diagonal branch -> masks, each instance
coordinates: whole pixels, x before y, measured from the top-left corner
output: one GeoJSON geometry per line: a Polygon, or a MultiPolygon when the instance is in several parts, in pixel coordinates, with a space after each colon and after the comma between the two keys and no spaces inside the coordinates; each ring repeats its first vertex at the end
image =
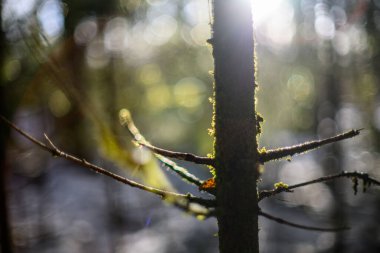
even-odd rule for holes
{"type": "Polygon", "coordinates": [[[202,181],[199,179],[194,175],[190,173],[184,168],[180,166],[179,166],[174,162],[169,159],[157,154],[156,155],[157,159],[166,167],[168,168],[177,174],[183,179],[199,187],[201,184],[202,186],[202,181]]]}
{"type": "Polygon", "coordinates": [[[134,139],[138,144],[143,146],[155,153],[163,156],[177,159],[191,162],[199,164],[210,165],[214,165],[214,159],[207,157],[202,157],[189,153],[177,152],[164,149],[156,147],[150,144],[141,134],[138,129],[135,125],[131,117],[130,112],[126,109],[122,109],[119,115],[121,124],[128,129],[130,133],[134,139]]]}
{"type": "Polygon", "coordinates": [[[264,151],[260,152],[260,162],[263,163],[273,160],[275,160],[295,155],[304,153],[320,147],[324,145],[332,143],[351,138],[360,134],[361,129],[354,130],[356,129],[328,138],[322,140],[318,140],[307,142],[300,144],[292,146],[281,148],[264,151]]]}
{"type": "Polygon", "coordinates": [[[293,227],[301,229],[313,231],[330,232],[336,232],[350,229],[349,227],[335,228],[325,228],[310,226],[303,225],[291,222],[288,221],[281,218],[276,217],[260,210],[259,213],[259,215],[271,220],[275,221],[275,222],[293,227]]]}
{"type": "Polygon", "coordinates": [[[174,202],[173,205],[183,211],[187,213],[186,214],[190,215],[200,220],[204,220],[215,216],[212,214],[215,212],[213,208],[206,208],[203,206],[200,207],[202,208],[196,207],[191,206],[197,204],[191,204],[187,202],[187,203],[174,202]]]}
{"type": "Polygon", "coordinates": [[[148,143],[138,143],[141,145],[145,147],[155,153],[164,156],[181,160],[192,162],[197,164],[210,165],[214,165],[214,160],[210,158],[206,157],[202,157],[189,153],[171,151],[164,149],[156,147],[148,143]]]}
{"type": "Polygon", "coordinates": [[[113,173],[103,168],[89,162],[85,160],[66,153],[57,148],[45,134],[45,137],[49,143],[49,146],[38,140],[15,125],[4,117],[0,115],[0,119],[9,126],[13,129],[32,142],[42,149],[49,152],[56,157],[61,157],[65,159],[73,162],[85,168],[87,168],[97,173],[99,173],[109,177],[115,180],[130,186],[136,188],[152,193],[159,196],[164,199],[173,200],[177,204],[179,203],[183,205],[180,200],[185,200],[189,203],[196,203],[202,205],[206,207],[211,207],[215,206],[215,201],[210,199],[205,199],[188,194],[182,194],[163,190],[148,186],[142,184],[132,180],[113,173]]]}
{"type": "Polygon", "coordinates": [[[308,185],[318,183],[330,181],[340,178],[349,178],[353,179],[354,183],[354,187],[355,193],[357,190],[357,178],[359,178],[364,181],[363,182],[364,189],[363,190],[368,186],[368,188],[372,184],[379,186],[380,186],[380,181],[377,180],[370,177],[367,173],[357,172],[351,172],[343,171],[342,173],[325,176],[312,180],[297,184],[288,186],[286,187],[280,187],[276,189],[270,190],[265,190],[260,192],[259,195],[259,201],[263,200],[262,199],[276,195],[282,192],[291,192],[293,188],[294,189],[308,185]]]}

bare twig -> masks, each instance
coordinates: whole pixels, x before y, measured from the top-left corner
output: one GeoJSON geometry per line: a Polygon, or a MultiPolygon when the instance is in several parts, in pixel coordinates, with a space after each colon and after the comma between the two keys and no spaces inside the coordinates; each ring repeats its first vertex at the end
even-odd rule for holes
{"type": "Polygon", "coordinates": [[[347,178],[356,179],[356,182],[354,179],[354,191],[357,186],[357,178],[359,178],[364,181],[363,182],[363,186],[366,187],[371,185],[372,184],[379,186],[380,186],[380,182],[375,179],[371,178],[367,173],[357,172],[350,172],[344,171],[338,174],[335,174],[322,177],[312,180],[297,184],[279,188],[271,190],[265,190],[260,192],[259,197],[259,201],[263,200],[262,199],[276,195],[282,192],[291,192],[293,188],[294,189],[308,185],[318,183],[334,180],[334,179],[346,177],[347,178]]]}
{"type": "Polygon", "coordinates": [[[163,156],[177,159],[191,162],[199,164],[210,165],[214,165],[214,159],[207,157],[202,157],[189,153],[177,152],[164,149],[156,147],[150,144],[141,134],[138,129],[135,125],[131,117],[130,112],[126,109],[122,109],[119,115],[121,124],[128,129],[130,133],[134,139],[138,144],[143,146],[155,153],[163,156]]]}
{"type": "Polygon", "coordinates": [[[196,217],[197,219],[204,220],[213,217],[215,217],[214,212],[215,214],[215,209],[213,208],[206,208],[202,206],[201,208],[192,205],[198,205],[196,204],[189,204],[188,202],[186,203],[175,202],[173,205],[178,208],[185,212],[189,215],[196,217]]]}
{"type": "Polygon", "coordinates": [[[174,162],[169,159],[157,154],[156,155],[157,159],[166,167],[177,174],[182,178],[187,181],[199,187],[202,183],[202,181],[192,174],[190,173],[184,168],[180,166],[179,166],[174,162]]]}
{"type": "Polygon", "coordinates": [[[0,114],[0,119],[11,128],[13,129],[26,138],[41,148],[47,151],[52,153],[52,155],[55,155],[51,148],[50,148],[43,143],[38,140],[24,131],[22,130],[14,124],[1,115],[0,114]]]}
{"type": "Polygon", "coordinates": [[[202,157],[189,153],[177,152],[164,149],[156,147],[148,143],[138,143],[141,145],[147,148],[153,152],[160,155],[168,157],[186,161],[191,162],[198,164],[209,165],[214,165],[214,160],[211,158],[206,157],[202,157]]]}
{"type": "Polygon", "coordinates": [[[303,225],[291,222],[288,221],[281,218],[276,217],[260,210],[259,213],[259,215],[271,220],[275,221],[275,222],[293,227],[301,229],[313,231],[330,232],[336,232],[350,229],[349,227],[335,228],[325,228],[310,226],[303,225]]]}
{"type": "Polygon", "coordinates": [[[350,138],[359,135],[362,128],[357,130],[353,130],[328,138],[321,140],[312,141],[292,146],[281,148],[270,150],[262,151],[259,158],[261,163],[264,163],[273,160],[275,160],[291,156],[298,154],[304,153],[311,150],[316,149],[324,145],[336,142],[350,138]]]}
{"type": "Polygon", "coordinates": [[[142,184],[132,180],[113,173],[103,168],[93,164],[85,160],[66,153],[57,148],[49,138],[45,134],[45,138],[46,138],[50,146],[49,146],[38,140],[15,125],[4,117],[0,115],[0,119],[13,129],[32,142],[42,149],[49,152],[54,156],[60,157],[78,164],[83,167],[87,168],[97,173],[105,175],[114,179],[115,180],[130,186],[136,188],[155,194],[165,199],[172,200],[178,204],[177,200],[186,200],[191,203],[197,203],[206,207],[210,207],[215,206],[215,200],[205,199],[188,194],[182,194],[163,190],[148,186],[142,184]]]}

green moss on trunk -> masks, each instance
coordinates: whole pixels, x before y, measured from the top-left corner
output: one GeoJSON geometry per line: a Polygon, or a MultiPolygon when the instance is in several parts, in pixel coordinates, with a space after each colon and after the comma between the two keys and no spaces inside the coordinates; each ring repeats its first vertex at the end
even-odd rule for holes
{"type": "Polygon", "coordinates": [[[257,190],[256,186],[258,157],[256,136],[255,97],[255,75],[253,30],[250,0],[214,0],[214,9],[213,37],[212,41],[215,64],[214,74],[215,78],[215,144],[214,148],[216,163],[217,196],[218,208],[217,215],[219,230],[220,253],[226,253],[236,252],[243,253],[249,253],[258,252],[258,219],[257,190]]]}

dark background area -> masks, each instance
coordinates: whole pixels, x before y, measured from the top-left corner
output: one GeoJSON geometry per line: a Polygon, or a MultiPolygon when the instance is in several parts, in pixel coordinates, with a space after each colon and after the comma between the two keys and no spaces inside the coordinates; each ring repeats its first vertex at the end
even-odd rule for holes
{"type": "MultiPolygon", "coordinates": [[[[211,48],[205,41],[211,37],[210,24],[212,20],[210,1],[202,0],[175,1],[167,0],[98,0],[94,1],[78,0],[3,0],[2,8],[0,107],[2,114],[39,139],[46,133],[61,149],[98,164],[112,171],[163,189],[175,189],[184,193],[197,191],[161,167],[146,150],[134,147],[127,132],[119,126],[118,114],[123,107],[130,110],[137,125],[148,140],[159,147],[205,155],[212,153],[212,139],[207,132],[211,126],[212,68],[211,48]]],[[[267,163],[259,188],[270,190],[277,181],[292,184],[343,171],[364,171],[379,180],[380,119],[380,0],[323,1],[319,0],[253,0],[259,88],[257,100],[259,111],[265,120],[260,140],[260,147],[274,148],[330,136],[354,128],[364,128],[362,135],[286,161],[267,163]]],[[[15,252],[137,252],[141,253],[180,252],[218,252],[217,221],[212,218],[203,221],[188,215],[148,193],[136,190],[45,153],[18,134],[9,131],[1,124],[1,147],[2,185],[6,190],[9,225],[15,252]]],[[[380,191],[374,187],[355,195],[350,180],[341,179],[331,183],[312,185],[262,201],[261,207],[268,212],[293,222],[324,227],[350,226],[351,230],[335,233],[303,231],[260,218],[260,252],[380,252],[380,191]]],[[[201,178],[206,179],[211,176],[208,168],[180,163],[201,178]]]]}

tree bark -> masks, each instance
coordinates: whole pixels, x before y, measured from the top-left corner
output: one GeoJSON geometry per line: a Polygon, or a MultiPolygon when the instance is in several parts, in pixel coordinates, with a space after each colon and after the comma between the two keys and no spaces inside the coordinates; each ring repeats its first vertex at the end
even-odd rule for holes
{"type": "Polygon", "coordinates": [[[237,252],[242,253],[251,253],[259,251],[258,235],[258,217],[257,184],[256,186],[258,157],[256,134],[255,95],[255,77],[252,11],[250,0],[214,0],[214,10],[213,37],[211,41],[213,47],[215,87],[215,103],[214,107],[215,139],[214,152],[215,150],[217,197],[218,206],[217,215],[219,230],[219,247],[221,253],[237,252]]]}
{"type": "MultiPolygon", "coordinates": [[[[9,169],[6,163],[6,141],[8,137],[9,133],[9,127],[5,126],[4,124],[0,124],[0,252],[12,253],[13,251],[12,239],[10,222],[9,217],[9,211],[7,191],[7,186],[9,178],[9,169]]],[[[9,105],[8,100],[6,100],[6,86],[2,76],[0,76],[0,114],[6,117],[10,118],[11,112],[11,108],[9,105]]],[[[3,67],[5,54],[6,50],[6,40],[4,32],[0,27],[0,67],[3,67]]],[[[2,5],[0,5],[0,22],[2,22],[2,5]]]]}

